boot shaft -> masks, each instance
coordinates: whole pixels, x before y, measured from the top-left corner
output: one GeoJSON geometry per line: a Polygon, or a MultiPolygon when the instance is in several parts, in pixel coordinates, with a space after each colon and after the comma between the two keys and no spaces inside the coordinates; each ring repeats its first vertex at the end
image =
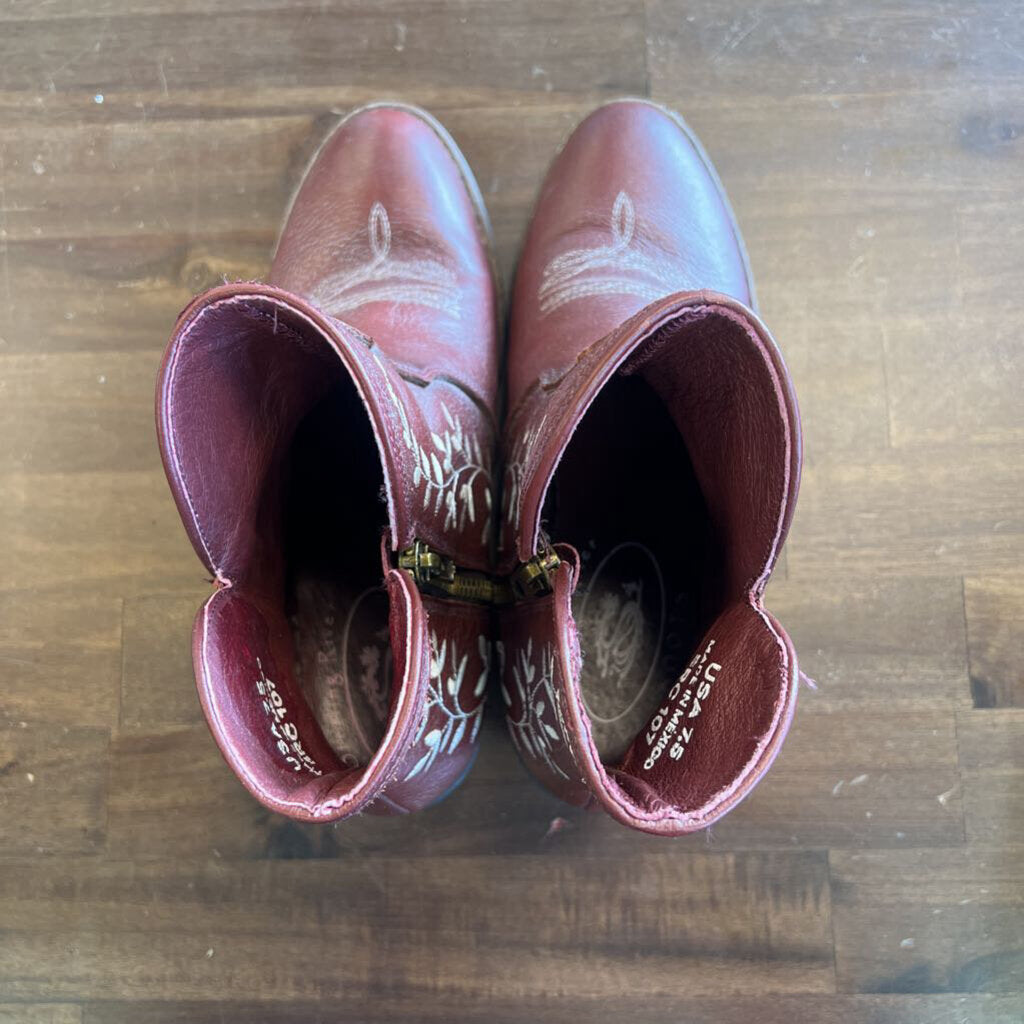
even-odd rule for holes
{"type": "Polygon", "coordinates": [[[791,642],[762,604],[763,592],[790,525],[798,488],[802,445],[796,401],[780,351],[751,308],[754,293],[742,240],[718,177],[697,140],[678,116],[646,101],[622,101],[602,107],[579,126],[554,162],[542,187],[517,272],[509,352],[509,410],[501,445],[506,454],[500,562],[505,568],[548,548],[559,557],[546,598],[504,611],[500,622],[505,658],[503,690],[511,736],[529,768],[552,790],[573,804],[602,807],[627,825],[659,834],[679,834],[708,826],[745,796],[775,758],[792,718],[799,670],[791,642]]]}
{"type": "Polygon", "coordinates": [[[254,795],[273,810],[307,820],[334,820],[364,809],[403,813],[442,797],[466,771],[476,751],[491,654],[491,612],[484,606],[422,594],[408,571],[399,567],[403,552],[423,543],[477,572],[490,568],[496,519],[495,484],[496,288],[491,274],[486,214],[455,144],[427,114],[404,107],[375,105],[345,119],[319,150],[297,193],[279,243],[269,284],[224,285],[198,298],[183,312],[169,345],[159,381],[157,415],[164,465],[186,529],[218,588],[197,616],[193,644],[197,683],[210,728],[228,762],[254,795]]]}

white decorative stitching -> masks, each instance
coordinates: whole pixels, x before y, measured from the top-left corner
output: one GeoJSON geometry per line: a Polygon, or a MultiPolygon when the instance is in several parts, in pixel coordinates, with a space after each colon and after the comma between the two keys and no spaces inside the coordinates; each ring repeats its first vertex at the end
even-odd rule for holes
{"type": "Polygon", "coordinates": [[[407,303],[426,306],[447,313],[458,320],[460,314],[456,273],[437,259],[398,259],[392,255],[392,233],[389,215],[382,202],[376,201],[371,207],[367,226],[371,256],[370,260],[358,268],[342,270],[323,279],[311,292],[309,300],[334,316],[373,302],[407,303]]]}
{"type": "Polygon", "coordinates": [[[413,486],[423,488],[422,509],[428,509],[433,504],[434,516],[444,507],[445,513],[444,529],[462,530],[467,522],[474,525],[478,520],[473,488],[479,476],[485,480],[484,515],[481,526],[481,538],[486,541],[489,535],[492,506],[490,458],[476,435],[465,432],[460,418],[452,413],[444,402],[439,403],[446,424],[441,432],[430,431],[433,450],[420,443],[413,431],[404,404],[394,389],[389,373],[376,349],[370,351],[381,372],[382,380],[400,422],[401,440],[413,458],[413,486]]]}
{"type": "Polygon", "coordinates": [[[490,668],[491,644],[484,635],[478,636],[478,648],[483,668],[472,692],[477,704],[472,710],[463,708],[460,695],[469,657],[468,653],[459,657],[454,641],[439,641],[436,632],[431,631],[430,681],[426,697],[423,718],[410,746],[423,745],[425,751],[402,781],[407,781],[429,770],[440,753],[452,754],[459,748],[468,730],[470,746],[475,742],[482,722],[483,700],[490,668]],[[443,725],[427,731],[432,708],[437,708],[444,716],[443,725]]]}
{"type": "Polygon", "coordinates": [[[522,514],[523,484],[528,466],[533,456],[535,447],[547,419],[547,411],[541,419],[519,435],[506,466],[503,517],[514,533],[518,532],[522,514]]]}
{"type": "Polygon", "coordinates": [[[625,191],[620,191],[613,204],[610,221],[612,242],[607,245],[571,250],[552,259],[544,269],[538,295],[540,314],[545,315],[576,299],[600,295],[623,294],[634,295],[646,301],[652,301],[672,291],[673,266],[631,247],[635,236],[636,216],[634,203],[625,191]],[[647,278],[624,276],[623,271],[632,271],[647,278]],[[580,281],[580,275],[604,269],[604,273],[593,273],[580,281]]]}
{"type": "Polygon", "coordinates": [[[491,511],[490,472],[478,438],[464,431],[460,419],[452,414],[444,402],[439,404],[447,424],[442,433],[430,432],[434,450],[429,451],[412,437],[409,447],[416,463],[413,476],[414,486],[424,485],[423,508],[427,509],[433,501],[433,514],[438,515],[443,505],[445,512],[444,528],[461,530],[467,521],[471,524],[476,523],[476,510],[473,492],[474,483],[479,475],[488,479],[485,494],[486,514],[483,521],[482,538],[488,538],[491,511]],[[456,466],[454,461],[460,461],[462,465],[456,466]]]}
{"type": "MultiPolygon", "coordinates": [[[[533,641],[531,637],[525,646],[517,651],[511,669],[511,676],[520,705],[519,717],[514,719],[509,714],[508,721],[513,741],[521,755],[542,761],[551,772],[565,779],[570,777],[555,760],[555,744],[560,745],[571,753],[565,738],[567,732],[559,697],[553,683],[555,667],[553,646],[547,642],[541,651],[539,664],[534,660],[533,641]],[[546,713],[549,707],[553,711],[554,725],[546,713]]],[[[500,690],[507,707],[511,710],[512,700],[503,680],[500,690]]]]}

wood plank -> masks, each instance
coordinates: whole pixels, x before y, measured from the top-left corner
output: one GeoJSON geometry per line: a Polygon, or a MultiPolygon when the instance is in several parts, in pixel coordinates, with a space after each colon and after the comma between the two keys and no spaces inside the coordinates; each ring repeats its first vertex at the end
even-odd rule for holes
{"type": "Polygon", "coordinates": [[[251,856],[264,853],[269,813],[250,797],[224,763],[205,725],[157,732],[126,732],[112,740],[108,816],[108,851],[117,858],[193,856],[197,858],[251,856]]]}
{"type": "Polygon", "coordinates": [[[261,996],[275,1000],[364,995],[382,985],[407,997],[450,990],[454,978],[471,995],[542,995],[556,987],[567,994],[615,995],[627,984],[662,997],[678,993],[832,991],[833,977],[826,861],[821,852],[720,854],[694,853],[631,860],[549,861],[543,857],[444,858],[419,862],[400,857],[208,866],[197,875],[195,866],[168,861],[131,870],[91,859],[75,862],[63,890],[41,873],[37,895],[29,874],[18,912],[30,927],[8,930],[11,949],[0,964],[0,983],[13,997],[30,998],[44,988],[51,998],[243,999],[261,996]],[[71,928],[58,940],[53,930],[38,928],[31,903],[44,920],[77,891],[71,928]],[[97,869],[107,876],[96,886],[87,877],[97,869]],[[467,893],[485,893],[489,897],[466,902],[467,893]]]}
{"type": "Polygon", "coordinates": [[[148,595],[124,601],[123,670],[121,685],[121,723],[123,727],[155,729],[180,725],[195,725],[203,721],[195,686],[191,653],[191,630],[199,604],[192,596],[168,595],[148,595]]]}
{"type": "MultiPolygon", "coordinates": [[[[95,20],[125,15],[164,14],[176,12],[196,14],[206,14],[221,7],[215,0],[183,0],[179,3],[168,0],[93,0],[88,7],[88,16],[95,20]]],[[[30,0],[12,0],[0,15],[0,21],[50,21],[54,31],[60,31],[62,21],[69,18],[82,18],[81,7],[72,0],[50,0],[45,4],[34,3],[30,0]]],[[[281,8],[281,0],[245,0],[244,8],[249,11],[275,11],[281,8]]],[[[301,2],[289,6],[301,10],[301,2]]]]}
{"type": "Polygon", "coordinates": [[[967,836],[972,841],[985,844],[1024,844],[1024,709],[1013,709],[959,712],[957,716],[957,723],[967,836]]]}
{"type": "Polygon", "coordinates": [[[1021,652],[1024,648],[1024,588],[1017,577],[984,579],[969,578],[964,581],[964,592],[971,688],[975,707],[1024,707],[1024,672],[1021,665],[1021,652]]]}
{"type": "Polygon", "coordinates": [[[83,1019],[81,1007],[70,1004],[54,1004],[0,1003],[0,1024],[80,1024],[83,1019]]]}
{"type": "MultiPolygon", "coordinates": [[[[1005,219],[1005,204],[990,200],[965,203],[958,210],[958,267],[963,279],[961,284],[965,306],[975,312],[980,330],[974,332],[976,342],[986,342],[986,333],[995,330],[1001,334],[1019,317],[1019,306],[1012,299],[1024,272],[1024,226],[1016,219],[1005,219]]],[[[987,148],[989,156],[997,158],[1013,144],[1013,133],[1003,110],[997,109],[979,120],[973,129],[982,149],[987,148]]],[[[1006,360],[1019,359],[1016,351],[1004,343],[1003,349],[1006,360]]]]}
{"type": "MultiPolygon", "coordinates": [[[[154,351],[165,347],[177,315],[194,294],[225,280],[251,280],[266,275],[273,239],[263,232],[248,238],[243,229],[216,237],[194,238],[181,229],[161,232],[113,235],[97,238],[72,236],[73,240],[53,239],[10,244],[8,270],[10,309],[0,329],[0,351],[32,353],[81,351],[102,352],[154,351]]],[[[109,215],[106,230],[111,231],[109,215]]]]}
{"type": "MultiPolygon", "coordinates": [[[[956,256],[958,237],[954,190],[949,183],[897,179],[879,186],[874,176],[865,179],[863,165],[844,170],[845,148],[852,150],[845,121],[836,123],[835,112],[816,111],[809,119],[828,122],[809,126],[809,135],[771,142],[772,149],[787,142],[802,155],[795,175],[786,176],[781,165],[770,181],[758,176],[757,136],[752,139],[744,130],[759,131],[754,125],[732,124],[731,134],[721,142],[727,155],[742,147],[738,167],[726,184],[734,201],[751,256],[764,318],[787,344],[779,321],[806,335],[807,342],[828,353],[832,331],[838,332],[840,346],[855,347],[859,330],[860,346],[867,353],[875,352],[887,326],[903,317],[942,324],[942,317],[964,314],[956,256]],[[831,161],[804,176],[805,161],[818,161],[831,142],[834,147],[831,161]],[[814,129],[839,136],[826,141],[814,137],[814,129]],[[926,252],[914,239],[929,238],[926,252]],[[823,238],[821,224],[829,225],[823,238]]],[[[799,103],[794,110],[776,109],[773,116],[802,119],[808,115],[799,103]]],[[[813,382],[839,387],[842,381],[817,378],[813,382]]],[[[755,109],[749,115],[753,122],[766,111],[755,109]]],[[[921,159],[937,159],[934,151],[926,150],[921,159]]],[[[865,389],[860,400],[869,402],[873,395],[865,389]]],[[[865,109],[860,116],[871,117],[873,112],[865,109]]]]}
{"type": "MultiPolygon", "coordinates": [[[[1024,71],[1021,26],[1010,5],[996,4],[986,7],[983,18],[950,18],[940,5],[926,3],[909,5],[893,0],[867,5],[848,5],[839,0],[826,0],[810,10],[798,0],[778,0],[752,9],[740,0],[700,0],[682,5],[675,0],[648,0],[652,76],[681,77],[723,97],[756,92],[786,98],[794,95],[875,92],[906,101],[914,99],[920,89],[943,84],[968,84],[989,80],[1004,81],[1024,71]]],[[[880,145],[890,138],[888,124],[871,124],[880,145]]]]}
{"type": "Polygon", "coordinates": [[[249,240],[258,237],[270,250],[276,237],[283,209],[289,197],[284,173],[293,155],[326,131],[339,115],[325,112],[318,127],[310,114],[257,117],[172,119],[156,121],[140,133],[137,119],[53,125],[43,121],[18,130],[5,150],[5,192],[10,208],[5,221],[10,246],[26,245],[24,256],[14,248],[19,262],[95,267],[100,255],[119,262],[125,271],[107,283],[138,289],[160,264],[160,258],[177,257],[181,266],[183,236],[213,238],[234,232],[249,240]],[[84,251],[66,253],[73,259],[63,260],[53,242],[83,239],[93,240],[84,251]],[[103,252],[102,240],[123,237],[128,250],[103,252]],[[153,238],[176,243],[177,251],[158,251],[153,238]],[[125,264],[130,253],[144,257],[132,267],[125,264]]]}
{"type": "Polygon", "coordinates": [[[1024,908],[1024,851],[1019,848],[964,848],[953,850],[919,850],[830,854],[837,977],[840,990],[867,992],[1024,992],[1024,953],[1020,925],[1024,908]]]}
{"type": "MultiPolygon", "coordinates": [[[[895,268],[896,254],[872,243],[890,236],[898,224],[921,223],[919,234],[941,241],[956,234],[958,204],[994,203],[1020,192],[1013,158],[1019,143],[1012,133],[1013,103],[1020,86],[1013,77],[959,87],[955,81],[917,89],[908,94],[869,88],[852,92],[806,89],[777,93],[770,78],[795,84],[792,66],[783,60],[776,71],[731,92],[717,87],[713,70],[676,56],[667,71],[652,56],[651,95],[681,112],[707,147],[731,197],[735,196],[743,232],[748,233],[748,213],[775,199],[774,218],[797,234],[831,223],[832,210],[842,211],[836,232],[822,231],[816,250],[829,259],[845,254],[848,268],[861,247],[895,268]],[[863,218],[891,209],[896,223],[862,220],[883,233],[853,241],[843,227],[859,206],[863,218]],[[928,203],[934,205],[932,222],[924,224],[928,203]]],[[[956,274],[956,253],[917,247],[918,261],[903,268],[915,285],[933,266],[946,275],[956,274]]],[[[850,283],[838,277],[833,284],[841,304],[850,283]]],[[[894,295],[904,295],[898,278],[877,283],[892,286],[894,295]]],[[[907,289],[904,298],[913,304],[924,298],[907,289]]],[[[911,239],[904,237],[899,248],[905,254],[911,251],[911,239]]],[[[800,279],[789,266],[790,281],[797,286],[800,279]]],[[[958,301],[959,291],[946,297],[949,303],[958,301]]],[[[782,276],[788,269],[777,264],[774,271],[782,276]]],[[[939,294],[939,285],[931,284],[928,293],[939,294]]]]}
{"type": "Polygon", "coordinates": [[[201,594],[205,571],[192,550],[180,522],[162,471],[115,471],[45,474],[0,474],[0,533],[8,543],[7,556],[0,565],[0,591],[31,590],[60,587],[72,592],[127,596],[158,589],[201,594]]]}
{"type": "Polygon", "coordinates": [[[538,0],[511,4],[474,0],[454,8],[440,0],[391,4],[386,18],[372,0],[337,5],[273,6],[262,10],[202,3],[197,11],[164,4],[153,13],[113,12],[105,17],[62,17],[58,33],[43,18],[8,22],[8,36],[14,44],[0,76],[0,90],[32,94],[49,88],[115,97],[117,91],[179,97],[196,88],[231,88],[246,74],[250,97],[284,92],[296,85],[328,87],[347,79],[384,95],[417,91],[427,82],[465,92],[501,88],[544,92],[546,87],[579,90],[581,80],[594,88],[642,91],[645,42],[643,0],[604,0],[598,7],[579,0],[555,7],[538,0]]]}
{"type": "Polygon", "coordinates": [[[856,426],[877,442],[879,396],[888,400],[892,443],[1021,441],[1024,425],[1013,383],[1021,374],[1012,318],[1002,326],[993,314],[1012,305],[1022,252],[1015,226],[1002,224],[1006,203],[1020,197],[1013,99],[1024,71],[1020,25],[1007,23],[1007,8],[996,5],[973,22],[943,19],[930,5],[874,4],[870,14],[834,1],[808,8],[786,0],[753,9],[741,2],[687,5],[685,12],[671,0],[649,3],[651,91],[686,112],[714,156],[739,212],[768,321],[790,358],[809,423],[808,450],[813,459],[816,442],[835,452],[837,439],[854,440],[856,426]],[[851,394],[855,382],[842,373],[850,357],[839,330],[840,349],[833,353],[831,320],[842,319],[868,355],[885,345],[885,379],[851,394]],[[806,344],[827,373],[805,374],[806,344]]]}
{"type": "Polygon", "coordinates": [[[0,718],[11,726],[23,722],[112,727],[117,723],[119,681],[121,669],[121,600],[89,594],[68,595],[58,590],[36,593],[0,594],[0,664],[3,670],[3,694],[0,698],[0,718]]]}
{"type": "MultiPolygon", "coordinates": [[[[857,315],[834,319],[807,315],[805,299],[785,295],[785,288],[761,276],[756,278],[762,299],[762,313],[782,350],[793,379],[803,421],[813,426],[806,439],[808,460],[818,453],[867,452],[887,448],[889,435],[882,327],[866,310],[857,315]]],[[[759,247],[764,255],[778,251],[774,240],[759,247]]]]}
{"type": "Polygon", "coordinates": [[[0,473],[25,471],[47,473],[95,471],[157,470],[160,464],[156,448],[152,394],[163,350],[131,353],[70,353],[35,355],[0,355],[0,392],[7,398],[0,406],[0,430],[6,442],[0,457],[0,473]]]}
{"type": "Polygon", "coordinates": [[[791,633],[802,669],[816,680],[818,692],[805,694],[807,704],[817,708],[885,707],[893,711],[914,707],[971,706],[965,654],[963,594],[959,577],[925,580],[912,577],[884,577],[848,574],[841,583],[830,576],[814,579],[772,579],[766,598],[767,605],[791,633]]]}
{"type": "MultiPolygon", "coordinates": [[[[643,1024],[678,1024],[692,1021],[719,1024],[792,1024],[937,1024],[1020,1024],[1021,997],[984,994],[923,996],[775,995],[770,999],[740,996],[700,998],[677,993],[667,997],[644,997],[643,1024]]],[[[369,998],[354,996],[333,1001],[262,1003],[251,1002],[93,1003],[85,1005],[85,1024],[333,1024],[340,1019],[355,1017],[363,1024],[403,1024],[409,1020],[407,1003],[384,992],[369,998]]],[[[461,1024],[522,1024],[523,1019],[546,1024],[577,1024],[581,1019],[598,1024],[615,1024],[636,1016],[639,996],[634,992],[596,998],[553,991],[539,998],[525,996],[509,999],[437,993],[417,1003],[416,1020],[435,1022],[458,1020],[461,1024]]]]}
{"type": "Polygon", "coordinates": [[[997,575],[1016,571],[1024,554],[1024,516],[1017,496],[1024,491],[1024,462],[997,448],[943,448],[940,458],[924,448],[882,455],[810,462],[804,465],[800,499],[788,548],[788,569],[792,580],[861,573],[867,565],[879,573],[937,578],[962,573],[997,575]]]}
{"type": "Polygon", "coordinates": [[[87,853],[96,851],[102,845],[105,820],[105,785],[109,732],[101,728],[24,724],[11,726],[0,725],[0,857],[55,853],[87,853]]]}
{"type": "MultiPolygon", "coordinates": [[[[205,725],[167,730],[138,729],[121,735],[112,744],[108,852],[118,858],[147,859],[171,856],[204,861],[210,857],[292,859],[327,858],[375,858],[401,851],[405,857],[490,855],[499,850],[505,853],[541,853],[560,849],[561,843],[551,828],[572,827],[576,813],[532,781],[509,742],[505,725],[492,707],[484,721],[481,754],[463,785],[434,808],[416,815],[397,817],[365,815],[334,825],[303,825],[265,811],[251,798],[224,763],[205,725]]],[[[660,848],[637,835],[637,853],[660,848]]],[[[596,836],[589,846],[590,855],[600,855],[601,839],[596,836]]],[[[610,831],[629,839],[631,835],[609,821],[610,831]]]]}
{"type": "Polygon", "coordinates": [[[316,865],[287,862],[241,864],[215,858],[202,862],[168,860],[153,862],[120,861],[114,858],[81,857],[60,859],[57,866],[42,858],[9,862],[0,880],[0,910],[5,928],[27,933],[82,932],[111,932],[180,933],[183,929],[268,936],[278,932],[298,940],[319,930],[324,874],[316,865]]]}
{"type": "Polygon", "coordinates": [[[891,418],[892,444],[1004,444],[1004,458],[1019,459],[1024,439],[1024,417],[1017,385],[1024,374],[1024,362],[1018,340],[1018,325],[1011,319],[993,321],[993,317],[976,311],[957,314],[890,316],[883,329],[891,418]],[[933,358],[937,342],[941,345],[942,358],[933,358]]]}
{"type": "MultiPolygon", "coordinates": [[[[547,852],[570,858],[627,858],[664,850],[664,840],[629,831],[602,814],[570,808],[539,788],[516,759],[502,722],[493,718],[486,723],[481,756],[464,785],[433,810],[407,818],[359,817],[332,827],[300,826],[261,811],[223,764],[204,727],[123,735],[113,744],[109,821],[110,850],[119,857],[381,856],[399,847],[409,856],[484,854],[496,849],[519,852],[547,852]]],[[[792,731],[776,766],[749,799],[709,831],[672,841],[673,848],[731,850],[775,848],[946,846],[962,843],[964,831],[952,712],[814,708],[814,694],[805,693],[792,731]]]]}

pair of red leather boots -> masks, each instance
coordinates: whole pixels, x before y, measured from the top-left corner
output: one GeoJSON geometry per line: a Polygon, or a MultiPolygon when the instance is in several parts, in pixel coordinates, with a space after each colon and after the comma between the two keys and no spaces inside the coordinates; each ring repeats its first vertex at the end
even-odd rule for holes
{"type": "Polygon", "coordinates": [[[773,761],[793,715],[798,676],[794,647],[761,598],[793,513],[800,471],[800,430],[795,397],[779,350],[757,316],[743,244],[718,178],[698,142],[678,116],[649,102],[628,99],[601,107],[576,129],[547,175],[520,258],[504,354],[487,214],[473,176],[450,136],[427,113],[397,104],[372,105],[348,116],[322,145],[291,205],[267,284],[230,283],[198,297],[179,318],[158,379],[158,429],[167,476],[190,539],[215,579],[215,591],[198,613],[192,642],[199,693],[211,730],[227,761],[253,795],[272,810],[303,820],[334,821],[364,810],[407,812],[432,804],[462,780],[476,754],[488,681],[499,680],[512,739],[532,773],[568,803],[601,807],[625,825],[669,836],[705,827],[740,801],[773,761]]]}

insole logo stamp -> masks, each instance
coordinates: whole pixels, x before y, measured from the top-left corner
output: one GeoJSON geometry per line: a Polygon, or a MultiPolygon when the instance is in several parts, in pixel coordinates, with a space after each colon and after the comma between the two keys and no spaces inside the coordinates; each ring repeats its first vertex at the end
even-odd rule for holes
{"type": "Polygon", "coordinates": [[[660,655],[665,625],[665,592],[661,571],[652,552],[639,542],[626,542],[613,547],[595,566],[589,578],[577,617],[583,649],[589,653],[584,665],[583,694],[588,713],[596,721],[609,723],[618,721],[635,707],[649,687],[660,655]]]}
{"type": "Polygon", "coordinates": [[[296,672],[322,732],[344,766],[355,767],[368,763],[384,734],[392,685],[393,665],[389,640],[387,595],[378,584],[355,595],[322,581],[306,579],[295,587],[298,607],[292,621],[296,650],[296,672]],[[343,621],[337,614],[337,609],[349,606],[343,621]]]}
{"type": "MultiPolygon", "coordinates": [[[[393,660],[391,655],[387,597],[381,587],[375,586],[361,593],[355,600],[346,618],[342,635],[340,658],[341,674],[334,672],[331,665],[322,666],[327,687],[322,707],[328,738],[342,753],[342,760],[346,765],[359,766],[371,758],[384,733],[392,684],[393,660]],[[354,742],[359,751],[348,749],[354,742]]],[[[326,652],[322,648],[317,659],[322,660],[326,652]]]]}
{"type": "MultiPolygon", "coordinates": [[[[379,586],[365,590],[355,601],[347,617],[343,634],[341,663],[346,669],[345,683],[354,679],[356,691],[363,700],[358,708],[353,705],[352,685],[345,686],[349,712],[356,721],[369,718],[369,731],[374,732],[386,722],[392,682],[393,665],[387,616],[388,609],[386,596],[379,586]]],[[[372,741],[364,735],[363,740],[367,753],[371,753],[376,744],[376,738],[372,741]]]]}
{"type": "Polygon", "coordinates": [[[694,735],[695,723],[711,693],[723,665],[708,659],[716,642],[712,638],[703,652],[695,655],[682,675],[669,692],[664,706],[660,708],[652,720],[645,738],[651,751],[643,765],[644,770],[651,770],[667,748],[670,758],[677,761],[682,758],[694,735]]]}

